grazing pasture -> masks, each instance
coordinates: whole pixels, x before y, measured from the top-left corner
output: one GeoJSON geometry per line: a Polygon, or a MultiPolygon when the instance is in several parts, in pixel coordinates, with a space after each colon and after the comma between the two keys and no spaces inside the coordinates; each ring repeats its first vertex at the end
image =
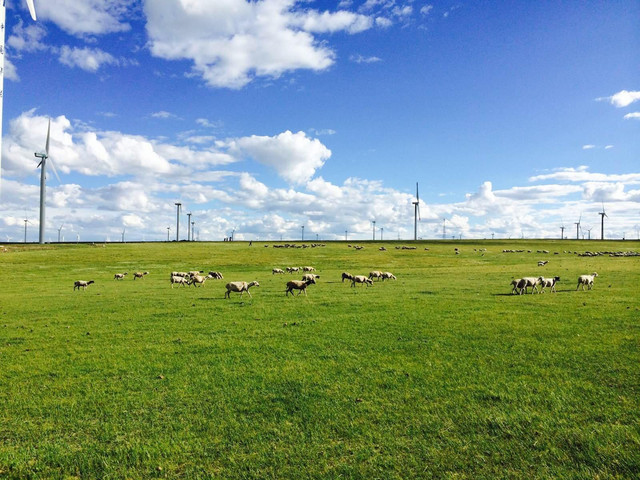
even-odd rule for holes
{"type": "Polygon", "coordinates": [[[640,478],[640,257],[578,256],[574,251],[640,251],[638,242],[516,241],[377,242],[357,251],[341,242],[315,248],[262,248],[260,242],[186,243],[83,245],[8,246],[0,258],[3,275],[0,293],[0,478],[222,478],[226,479],[303,478],[399,479],[420,478],[493,479],[498,478],[627,479],[640,478]],[[272,275],[273,268],[313,265],[321,279],[294,301],[285,297],[286,282],[303,274],[272,275]],[[555,293],[512,295],[512,278],[560,276],[555,293]],[[221,271],[225,280],[208,279],[206,288],[171,288],[171,271],[221,271]],[[357,289],[342,281],[342,271],[363,276],[374,270],[393,272],[397,280],[357,289]],[[259,280],[251,295],[224,297],[226,282],[259,280]],[[592,290],[576,291],[577,276],[599,272],[592,290]],[[79,277],[96,281],[86,291],[74,292],[72,286],[79,277]],[[131,275],[113,282],[115,272],[150,272],[141,282],[131,275]]]}

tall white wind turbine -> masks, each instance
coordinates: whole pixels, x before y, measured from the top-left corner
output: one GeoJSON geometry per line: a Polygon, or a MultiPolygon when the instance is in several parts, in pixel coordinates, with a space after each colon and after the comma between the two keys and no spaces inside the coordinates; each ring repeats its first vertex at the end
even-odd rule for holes
{"type": "Polygon", "coordinates": [[[411,203],[414,205],[414,240],[418,240],[418,221],[421,220],[420,217],[420,211],[419,207],[420,201],[419,202],[418,182],[416,182],[416,200],[411,203]]]}
{"type": "MultiPolygon", "coordinates": [[[[0,7],[0,28],[2,31],[0,34],[0,195],[1,193],[1,177],[2,155],[2,130],[3,108],[4,73],[5,55],[6,50],[5,46],[6,28],[6,13],[5,0],[1,0],[2,4],[0,7]]],[[[32,19],[36,22],[36,15],[33,0],[26,0],[32,19]]]]}
{"type": "MultiPolygon", "coordinates": [[[[49,120],[45,148],[45,153],[34,153],[35,157],[40,158],[41,160],[37,167],[41,167],[40,190],[40,214],[39,237],[39,243],[44,245],[45,218],[46,196],[46,169],[47,161],[49,158],[50,124],[50,118],[49,120]]],[[[52,160],[51,161],[51,165],[54,172],[59,183],[61,183],[58,175],[52,160]]]]}

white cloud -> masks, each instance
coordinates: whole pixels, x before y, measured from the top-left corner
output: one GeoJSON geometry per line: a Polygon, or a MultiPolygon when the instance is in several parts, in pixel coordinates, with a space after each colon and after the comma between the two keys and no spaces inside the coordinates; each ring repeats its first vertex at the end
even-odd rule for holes
{"type": "Polygon", "coordinates": [[[177,118],[177,116],[169,112],[165,111],[159,111],[151,114],[152,119],[153,118],[164,119],[177,118]]]}
{"type": "Polygon", "coordinates": [[[96,72],[102,65],[119,65],[118,60],[108,53],[99,49],[70,47],[65,45],[59,50],[59,62],[70,67],[77,67],[89,72],[96,72]]]}
{"type": "Polygon", "coordinates": [[[426,5],[422,7],[421,6],[420,13],[423,15],[428,15],[432,10],[434,8],[433,5],[426,5]]]}
{"type": "Polygon", "coordinates": [[[584,150],[588,150],[593,149],[597,146],[590,144],[586,144],[588,145],[583,145],[582,148],[584,150]]]}
{"type": "Polygon", "coordinates": [[[19,81],[20,79],[14,64],[11,62],[9,58],[5,58],[4,73],[4,78],[10,80],[15,81],[19,81]]]}
{"type": "Polygon", "coordinates": [[[625,107],[639,100],[640,100],[640,91],[631,91],[623,90],[613,95],[608,97],[600,97],[595,100],[602,101],[609,101],[613,105],[618,108],[625,107]]]}
{"type": "Polygon", "coordinates": [[[212,87],[241,88],[257,77],[277,78],[284,73],[301,69],[319,71],[327,69],[334,63],[335,55],[334,51],[314,37],[315,33],[345,31],[349,33],[356,33],[371,27],[372,23],[368,17],[344,11],[330,13],[304,9],[297,0],[265,0],[258,2],[247,2],[243,0],[227,0],[220,2],[187,2],[175,0],[147,0],[144,5],[150,49],[153,55],[169,60],[187,59],[193,62],[193,71],[200,76],[212,87]]]}
{"type": "Polygon", "coordinates": [[[287,131],[273,137],[263,136],[255,136],[241,138],[233,140],[230,145],[230,150],[236,152],[240,155],[248,156],[259,162],[272,168],[284,179],[295,184],[300,184],[310,179],[331,155],[331,151],[318,140],[307,137],[304,132],[294,133],[287,131]]]}
{"type": "Polygon", "coordinates": [[[25,27],[23,21],[19,20],[18,24],[12,29],[12,33],[7,42],[8,45],[19,52],[32,52],[45,50],[48,48],[42,41],[47,34],[47,32],[41,24],[30,24],[25,27]]]}
{"type": "Polygon", "coordinates": [[[126,31],[130,30],[130,25],[122,20],[135,4],[135,0],[58,0],[54,2],[38,2],[36,8],[39,20],[48,20],[53,22],[66,32],[76,36],[93,35],[102,35],[108,33],[126,31]]]}
{"type": "Polygon", "coordinates": [[[631,112],[633,113],[629,113],[624,116],[624,119],[640,119],[640,112],[631,112]]]}
{"type": "Polygon", "coordinates": [[[533,176],[528,179],[532,182],[554,180],[574,182],[602,181],[611,182],[623,182],[629,184],[640,184],[640,173],[620,174],[609,174],[593,173],[588,171],[588,167],[584,166],[576,168],[562,168],[558,169],[552,173],[533,176]]]}
{"type": "Polygon", "coordinates": [[[350,60],[356,63],[374,63],[379,62],[382,60],[380,58],[375,56],[365,57],[359,54],[357,55],[352,55],[350,56],[350,60]]]}

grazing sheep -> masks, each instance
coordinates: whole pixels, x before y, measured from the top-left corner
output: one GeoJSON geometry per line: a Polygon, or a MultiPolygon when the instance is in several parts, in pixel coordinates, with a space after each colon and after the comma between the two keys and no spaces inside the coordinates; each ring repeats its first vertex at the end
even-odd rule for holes
{"type": "Polygon", "coordinates": [[[383,272],[382,275],[382,280],[389,279],[396,280],[396,276],[394,275],[390,272],[383,272]]]}
{"type": "Polygon", "coordinates": [[[83,288],[83,290],[86,290],[87,286],[96,282],[92,281],[94,280],[88,281],[79,280],[74,282],[74,292],[77,287],[78,291],[80,288],[83,288]]]}
{"type": "Polygon", "coordinates": [[[351,274],[347,272],[343,272],[342,275],[342,281],[343,283],[345,279],[352,280],[353,280],[354,276],[351,274]]]}
{"type": "Polygon", "coordinates": [[[209,275],[210,278],[217,279],[223,279],[223,276],[221,272],[217,271],[210,271],[208,275],[209,275]]]}
{"type": "Polygon", "coordinates": [[[366,286],[371,286],[373,285],[373,281],[369,278],[365,276],[361,275],[355,275],[352,280],[351,287],[355,287],[356,282],[357,283],[362,283],[368,285],[366,286]]]}
{"type": "Polygon", "coordinates": [[[544,292],[546,287],[550,287],[550,291],[552,292],[556,292],[555,285],[560,279],[560,277],[556,276],[552,278],[547,278],[540,276],[542,277],[539,277],[541,288],[540,294],[544,292]]]}
{"type": "Polygon", "coordinates": [[[314,267],[310,266],[304,266],[303,269],[303,271],[308,272],[312,272],[317,270],[314,267]]]}
{"type": "Polygon", "coordinates": [[[549,262],[545,260],[546,261],[538,261],[538,266],[544,266],[549,262]]]}
{"type": "Polygon", "coordinates": [[[538,286],[540,283],[540,277],[523,277],[518,284],[518,288],[520,292],[520,294],[527,293],[527,288],[530,287],[532,288],[531,293],[533,295],[534,291],[539,293],[538,286]]]}
{"type": "Polygon", "coordinates": [[[189,277],[189,273],[185,272],[171,272],[171,276],[189,277]]]}
{"type": "Polygon", "coordinates": [[[371,279],[376,278],[381,279],[382,277],[382,272],[380,271],[371,271],[368,278],[371,279]]]}
{"type": "Polygon", "coordinates": [[[211,278],[208,274],[205,278],[205,276],[198,275],[195,275],[191,276],[191,285],[192,285],[196,287],[199,285],[204,286],[205,281],[209,278],[211,278]]]}
{"type": "Polygon", "coordinates": [[[511,282],[512,288],[512,292],[510,293],[514,294],[519,293],[519,286],[522,281],[522,279],[518,278],[520,279],[513,279],[511,282]]]}
{"type": "Polygon", "coordinates": [[[298,267],[286,267],[286,271],[291,274],[292,273],[297,272],[301,269],[298,267]]]}
{"type": "Polygon", "coordinates": [[[320,276],[315,274],[309,273],[305,274],[304,274],[302,278],[302,281],[305,281],[313,279],[314,280],[313,283],[316,283],[315,280],[320,278],[320,276]]]}
{"type": "Polygon", "coordinates": [[[183,286],[190,285],[191,281],[186,277],[182,276],[178,276],[172,275],[171,278],[171,288],[172,286],[172,289],[174,284],[178,284],[183,286]]]}
{"type": "Polygon", "coordinates": [[[258,281],[253,281],[249,283],[245,282],[233,282],[227,283],[226,288],[227,290],[225,294],[225,298],[230,298],[230,294],[233,290],[233,292],[238,292],[242,296],[245,290],[248,294],[250,298],[251,296],[249,289],[254,286],[260,287],[258,281]]]}
{"type": "Polygon", "coordinates": [[[120,280],[124,279],[124,278],[127,274],[127,272],[123,272],[125,273],[118,273],[114,275],[114,279],[116,280],[120,280]]]}
{"type": "Polygon", "coordinates": [[[293,290],[299,290],[299,296],[303,291],[306,297],[306,290],[307,286],[311,284],[315,284],[315,278],[312,277],[306,280],[300,281],[294,280],[287,282],[287,289],[284,295],[288,296],[288,293],[292,293],[293,297],[293,290]]]}
{"type": "Polygon", "coordinates": [[[190,271],[189,270],[188,275],[192,277],[201,274],[199,273],[204,273],[204,271],[190,271]]]}
{"type": "Polygon", "coordinates": [[[278,268],[274,268],[273,267],[272,272],[273,275],[278,274],[284,274],[284,271],[282,269],[278,268]]]}
{"type": "Polygon", "coordinates": [[[146,271],[144,272],[136,272],[132,275],[134,275],[134,280],[138,278],[142,278],[150,273],[146,271]]]}
{"type": "Polygon", "coordinates": [[[576,290],[578,290],[581,285],[584,292],[584,290],[586,285],[588,290],[592,289],[595,277],[599,276],[598,275],[595,271],[593,274],[589,275],[583,275],[579,276],[576,290]]]}

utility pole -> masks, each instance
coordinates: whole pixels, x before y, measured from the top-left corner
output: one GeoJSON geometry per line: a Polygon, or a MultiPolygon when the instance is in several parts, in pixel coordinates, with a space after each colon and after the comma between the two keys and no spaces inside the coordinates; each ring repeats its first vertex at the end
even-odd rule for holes
{"type": "Polygon", "coordinates": [[[176,241],[179,241],[179,230],[180,216],[180,212],[182,204],[180,202],[176,202],[175,204],[177,208],[177,218],[176,237],[176,241]]]}

